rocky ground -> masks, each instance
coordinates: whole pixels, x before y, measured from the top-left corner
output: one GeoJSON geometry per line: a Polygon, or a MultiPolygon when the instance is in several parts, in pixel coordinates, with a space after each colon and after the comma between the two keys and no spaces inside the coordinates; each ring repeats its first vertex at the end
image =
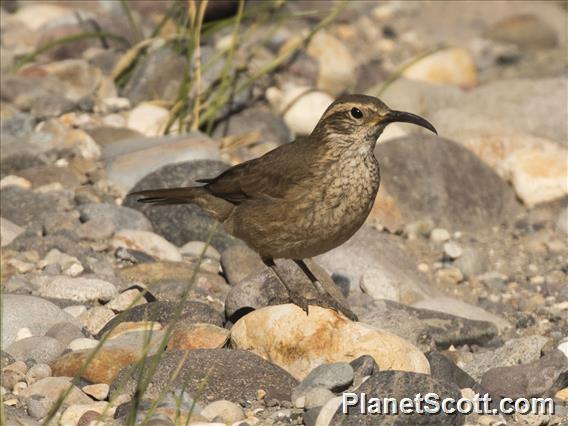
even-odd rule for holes
{"type": "MultiPolygon", "coordinates": [[[[4,1],[1,10],[1,167],[2,403],[6,424],[43,424],[54,411],[50,424],[242,424],[396,424],[555,425],[568,423],[568,247],[567,9],[564,2],[352,2],[278,69],[257,79],[222,111],[212,129],[163,133],[183,83],[187,57],[167,40],[175,29],[167,21],[158,37],[146,42],[166,11],[168,2],[131,2],[131,12],[140,34],[136,35],[120,2],[4,1]],[[360,322],[352,322],[323,306],[294,264],[281,262],[290,282],[312,300],[309,317],[294,305],[255,253],[225,232],[195,206],[149,207],[124,197],[129,190],[189,185],[309,132],[332,99],[345,91],[379,95],[390,107],[423,115],[436,126],[440,137],[428,135],[411,126],[392,124],[376,148],[383,183],[368,223],[346,244],[315,259],[346,295],[360,322]],[[368,417],[338,414],[339,396],[345,390],[399,398],[432,391],[444,396],[472,398],[477,391],[495,397],[552,397],[556,405],[556,415],[501,415],[368,417]],[[61,38],[100,30],[123,37],[94,37],[55,44],[31,57],[35,49],[61,38]],[[427,51],[431,53],[401,69],[427,51]]],[[[283,5],[276,18],[250,27],[255,31],[235,49],[245,76],[253,74],[303,37],[331,10],[333,3],[300,1],[283,5]]],[[[203,40],[202,57],[226,54],[233,28],[229,25],[203,40]]],[[[216,84],[223,65],[204,70],[202,85],[216,84]]],[[[210,20],[225,13],[217,8],[206,18],[210,20]]],[[[250,1],[244,11],[260,5],[250,1]]]]}

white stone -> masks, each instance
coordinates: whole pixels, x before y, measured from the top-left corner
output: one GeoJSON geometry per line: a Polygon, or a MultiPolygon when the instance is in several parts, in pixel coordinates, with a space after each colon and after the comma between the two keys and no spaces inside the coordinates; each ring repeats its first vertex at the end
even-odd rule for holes
{"type": "Polygon", "coordinates": [[[59,298],[71,300],[78,302],[84,302],[100,300],[104,301],[112,299],[118,292],[114,285],[106,281],[95,278],[75,277],[77,278],[59,275],[59,276],[38,277],[36,281],[40,288],[36,292],[38,296],[59,298]]]}
{"type": "Polygon", "coordinates": [[[311,39],[307,49],[308,54],[316,59],[319,65],[318,70],[317,84],[318,88],[333,95],[339,95],[354,84],[357,65],[349,50],[342,41],[324,30],[316,33],[311,39]]]}
{"type": "Polygon", "coordinates": [[[451,259],[456,259],[462,256],[463,252],[463,249],[456,243],[452,241],[450,241],[445,243],[443,247],[444,253],[445,255],[451,259]]]}
{"type": "Polygon", "coordinates": [[[39,268],[43,269],[50,265],[55,264],[59,265],[64,274],[73,277],[80,275],[84,269],[79,260],[75,257],[61,252],[57,249],[53,248],[55,249],[50,250],[46,256],[38,264],[39,268]]]}
{"type": "Polygon", "coordinates": [[[374,299],[386,299],[398,302],[400,301],[400,284],[393,280],[393,276],[385,273],[382,269],[371,268],[362,275],[359,284],[362,291],[370,296],[374,299]]]}
{"type": "Polygon", "coordinates": [[[439,51],[423,58],[409,67],[403,72],[403,76],[410,79],[418,80],[436,84],[454,85],[463,88],[473,88],[477,83],[477,73],[474,59],[472,55],[468,50],[461,48],[447,48],[439,51]]]}
{"type": "Polygon", "coordinates": [[[242,408],[236,404],[230,401],[226,400],[219,400],[213,402],[209,404],[201,411],[200,415],[204,417],[209,420],[213,420],[214,418],[218,417],[226,424],[231,424],[240,421],[244,419],[244,414],[242,408]]]}
{"type": "Polygon", "coordinates": [[[336,397],[329,400],[322,408],[319,413],[314,426],[329,426],[333,417],[340,406],[342,402],[342,397],[336,397]]]}
{"type": "Polygon", "coordinates": [[[66,133],[64,139],[64,144],[68,146],[72,147],[78,152],[80,156],[86,159],[90,159],[95,160],[100,158],[101,154],[101,149],[91,136],[84,131],[80,129],[72,129],[66,133]]]}
{"type": "Polygon", "coordinates": [[[33,270],[34,268],[34,264],[27,262],[22,261],[22,260],[15,258],[13,258],[8,260],[7,264],[15,269],[20,273],[24,274],[33,270]]]}
{"type": "Polygon", "coordinates": [[[529,207],[541,203],[555,200],[568,195],[568,150],[559,146],[547,145],[546,149],[519,149],[509,155],[500,166],[503,174],[507,179],[511,181],[518,197],[529,207]]]}
{"type": "Polygon", "coordinates": [[[4,218],[0,217],[0,244],[2,248],[8,245],[23,232],[24,232],[24,228],[23,228],[4,218]]]}
{"type": "Polygon", "coordinates": [[[29,189],[32,187],[32,183],[28,180],[24,178],[14,175],[8,175],[0,180],[0,190],[12,186],[21,187],[19,188],[29,189]]]}
{"type": "Polygon", "coordinates": [[[132,129],[138,131],[147,136],[155,136],[162,135],[164,131],[170,114],[167,109],[159,106],[148,103],[141,103],[133,109],[130,112],[127,122],[127,126],[132,129]]]}
{"type": "Polygon", "coordinates": [[[119,97],[109,97],[102,100],[104,106],[110,111],[114,112],[129,109],[131,105],[129,98],[119,97]]]}
{"type": "Polygon", "coordinates": [[[99,384],[87,385],[82,388],[83,392],[99,401],[106,399],[109,393],[110,386],[105,383],[97,383],[99,384]]]}
{"type": "Polygon", "coordinates": [[[74,305],[63,308],[63,310],[71,315],[76,318],[78,318],[82,313],[86,312],[87,308],[86,306],[82,305],[74,305]]]}
{"type": "Polygon", "coordinates": [[[171,261],[182,261],[182,255],[177,247],[159,235],[152,232],[137,230],[124,229],[115,233],[110,245],[115,249],[121,247],[141,251],[160,260],[171,261]]]}
{"type": "Polygon", "coordinates": [[[112,113],[112,114],[105,115],[102,119],[102,124],[112,127],[125,127],[127,122],[126,118],[124,117],[120,114],[116,113],[112,113]]]}
{"type": "Polygon", "coordinates": [[[97,334],[115,315],[113,311],[105,307],[101,306],[95,306],[83,314],[79,317],[84,327],[93,335],[97,334]]]}
{"type": "Polygon", "coordinates": [[[106,412],[107,416],[112,416],[114,410],[108,407],[109,403],[104,401],[99,401],[88,404],[77,404],[69,406],[62,415],[59,421],[59,424],[64,425],[76,425],[83,414],[84,414],[88,411],[95,411],[102,414],[104,412],[106,412]]]}
{"type": "Polygon", "coordinates": [[[568,356],[568,340],[563,342],[558,345],[557,349],[564,353],[566,356],[567,358],[568,356]]]}
{"type": "Polygon", "coordinates": [[[430,374],[429,363],[421,351],[405,340],[390,333],[359,322],[352,322],[337,312],[317,306],[309,306],[309,315],[296,305],[286,304],[265,307],[254,311],[241,318],[233,327],[231,331],[232,347],[251,351],[283,368],[300,381],[316,367],[324,363],[349,362],[361,355],[371,355],[380,366],[382,370],[399,370],[430,374]],[[292,352],[285,348],[295,348],[292,352]]]}
{"type": "Polygon", "coordinates": [[[88,338],[78,338],[71,341],[68,345],[68,349],[75,351],[89,349],[93,348],[97,346],[99,342],[97,340],[88,338]]]}
{"type": "Polygon", "coordinates": [[[287,85],[282,91],[274,87],[268,89],[266,95],[270,103],[280,112],[284,112],[284,120],[288,126],[294,133],[303,135],[310,134],[321,117],[329,105],[333,102],[333,98],[324,92],[316,91],[311,87],[287,85]]]}
{"type": "Polygon", "coordinates": [[[124,291],[117,296],[113,299],[107,304],[104,306],[111,310],[121,312],[136,306],[146,303],[146,299],[142,296],[140,291],[136,289],[132,289],[124,291]]]}
{"type": "Polygon", "coordinates": [[[209,258],[217,260],[220,260],[221,256],[219,252],[213,247],[204,242],[200,241],[190,241],[181,247],[180,250],[181,254],[184,255],[196,257],[199,257],[205,249],[204,258],[209,258]]]}
{"type": "Polygon", "coordinates": [[[17,341],[28,338],[33,336],[33,334],[29,328],[25,327],[19,329],[16,335],[15,341],[17,341]]]}
{"type": "Polygon", "coordinates": [[[446,229],[440,228],[434,228],[430,234],[430,239],[435,242],[443,242],[447,241],[451,238],[450,234],[446,229]]]}

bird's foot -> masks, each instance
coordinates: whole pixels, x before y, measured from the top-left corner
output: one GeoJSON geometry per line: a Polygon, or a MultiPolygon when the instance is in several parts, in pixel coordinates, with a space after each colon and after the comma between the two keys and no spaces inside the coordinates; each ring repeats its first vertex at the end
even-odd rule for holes
{"type": "Polygon", "coordinates": [[[322,305],[330,308],[342,314],[346,317],[352,321],[357,322],[358,318],[356,314],[346,304],[341,302],[337,300],[332,296],[328,294],[320,296],[322,300],[322,305]]]}
{"type": "Polygon", "coordinates": [[[306,312],[306,316],[307,315],[309,314],[308,309],[308,300],[297,292],[290,290],[289,292],[289,296],[292,303],[296,305],[306,312]]]}

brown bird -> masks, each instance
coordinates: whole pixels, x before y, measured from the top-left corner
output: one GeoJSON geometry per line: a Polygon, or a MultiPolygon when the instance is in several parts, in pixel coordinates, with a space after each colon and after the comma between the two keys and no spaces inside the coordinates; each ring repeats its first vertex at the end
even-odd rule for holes
{"type": "Polygon", "coordinates": [[[347,95],[333,102],[327,109],[310,135],[281,146],[260,157],[232,167],[214,178],[197,180],[204,186],[139,191],[128,195],[142,197],[137,201],[159,205],[192,203],[199,206],[224,225],[228,232],[247,243],[275,273],[279,280],[288,290],[291,301],[307,311],[308,301],[287,285],[274,262],[277,258],[293,259],[323,296],[326,290],[333,300],[332,306],[352,319],[356,319],[343,297],[327,276],[316,276],[303,260],[326,252],[344,243],[362,226],[371,210],[380,185],[379,164],[374,155],[374,149],[378,138],[387,125],[394,122],[412,123],[436,132],[435,128],[423,118],[410,113],[392,110],[377,98],[364,95],[347,95]]]}

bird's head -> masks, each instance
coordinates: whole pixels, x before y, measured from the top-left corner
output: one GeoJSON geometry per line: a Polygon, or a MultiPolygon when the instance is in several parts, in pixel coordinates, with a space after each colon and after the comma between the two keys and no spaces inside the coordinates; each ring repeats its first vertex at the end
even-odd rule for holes
{"type": "Polygon", "coordinates": [[[347,95],[338,99],[331,104],[320,119],[312,134],[321,140],[332,141],[343,144],[371,145],[373,147],[381,133],[388,124],[395,122],[402,122],[411,123],[426,128],[435,133],[437,132],[433,125],[420,116],[407,112],[393,110],[376,97],[364,95],[347,95]]]}

